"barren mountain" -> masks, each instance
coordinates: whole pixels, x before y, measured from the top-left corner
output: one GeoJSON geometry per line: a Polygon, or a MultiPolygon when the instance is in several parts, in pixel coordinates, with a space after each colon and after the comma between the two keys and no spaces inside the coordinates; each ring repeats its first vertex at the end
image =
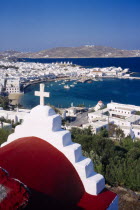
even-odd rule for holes
{"type": "Polygon", "coordinates": [[[99,46],[89,45],[85,45],[87,46],[75,47],[59,47],[45,50],[37,52],[29,53],[23,53],[12,51],[8,51],[1,53],[0,52],[0,57],[2,56],[22,58],[93,58],[120,57],[140,57],[140,50],[123,50],[109,47],[99,46]]]}
{"type": "Polygon", "coordinates": [[[0,52],[0,59],[13,60],[15,60],[16,61],[18,57],[21,57],[19,56],[23,53],[17,51],[11,50],[7,50],[9,51],[0,52]]]}

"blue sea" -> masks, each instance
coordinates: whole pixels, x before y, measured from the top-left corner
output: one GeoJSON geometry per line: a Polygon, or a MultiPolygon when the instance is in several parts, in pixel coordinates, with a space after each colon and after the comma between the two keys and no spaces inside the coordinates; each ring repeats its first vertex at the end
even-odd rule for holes
{"type": "MultiPolygon", "coordinates": [[[[74,106],[81,104],[84,104],[87,108],[95,105],[100,99],[106,104],[112,100],[115,102],[129,104],[140,105],[140,80],[120,79],[100,79],[97,81],[93,81],[93,83],[78,83],[73,87],[69,89],[64,89],[64,86],[61,81],[55,82],[45,82],[45,91],[50,92],[50,98],[45,98],[45,103],[53,105],[57,107],[70,107],[72,102],[74,106]]],[[[125,68],[129,68],[131,72],[135,72],[134,76],[140,77],[140,58],[83,58],[78,59],[24,59],[24,62],[38,62],[43,63],[62,62],[66,61],[73,62],[73,64],[81,65],[81,66],[89,68],[94,67],[107,67],[112,66],[125,68]]],[[[20,103],[26,108],[31,108],[39,104],[39,97],[34,96],[34,91],[39,90],[39,83],[34,85],[30,86],[25,89],[25,93],[22,97],[20,103]]],[[[66,84],[71,85],[75,81],[69,81],[71,82],[66,82],[66,84]]]]}

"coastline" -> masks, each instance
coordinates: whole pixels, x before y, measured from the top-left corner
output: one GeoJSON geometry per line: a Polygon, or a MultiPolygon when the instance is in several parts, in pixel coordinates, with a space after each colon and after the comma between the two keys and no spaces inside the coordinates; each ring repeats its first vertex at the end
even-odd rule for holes
{"type": "MultiPolygon", "coordinates": [[[[35,84],[46,83],[46,89],[54,94],[56,100],[53,98],[47,100],[51,102],[50,103],[54,104],[59,107],[61,106],[61,101],[63,101],[63,95],[68,102],[64,102],[65,106],[69,106],[70,103],[73,102],[76,104],[87,103],[87,107],[94,103],[91,101],[93,100],[97,101],[100,100],[98,92],[99,92],[104,100],[108,102],[112,99],[122,102],[124,101],[124,95],[121,94],[122,90],[120,92],[120,86],[126,94],[125,103],[129,103],[131,97],[138,98],[139,92],[137,93],[140,83],[139,84],[140,78],[140,60],[137,61],[133,58],[129,60],[117,59],[112,60],[108,59],[100,60],[102,59],[88,59],[70,60],[68,59],[64,60],[59,59],[58,61],[54,59],[47,58],[43,61],[34,59],[31,61],[33,62],[37,61],[37,64],[35,64],[25,62],[21,64],[20,63],[14,64],[16,68],[22,66],[23,70],[22,76],[24,77],[25,75],[25,80],[21,80],[21,91],[25,92],[25,96],[21,96],[20,103],[24,100],[28,100],[32,104],[34,104],[34,101],[30,100],[31,93],[28,94],[28,92],[33,92],[35,84]],[[121,68],[120,73],[116,78],[116,75],[109,76],[109,72],[106,76],[100,74],[98,76],[95,68],[110,68],[121,68]],[[83,69],[79,68],[73,70],[72,67],[68,67],[69,71],[65,72],[64,64],[61,69],[61,64],[68,63],[66,62],[70,63],[74,63],[75,66],[82,66],[83,69]],[[129,69],[129,74],[124,77],[120,76],[124,69],[129,69]],[[83,87],[82,83],[94,83],[90,87],[94,89],[93,94],[89,94],[91,90],[89,86],[85,84],[83,87]],[[47,76],[43,77],[41,73],[44,73],[44,69],[46,66],[45,74],[53,73],[51,77],[47,76]],[[66,91],[63,84],[68,82],[69,87],[66,91]],[[24,70],[24,66],[29,65],[29,71],[24,70]],[[56,83],[52,83],[60,80],[65,80],[64,82],[58,82],[58,87],[56,83]],[[132,93],[132,83],[135,87],[137,83],[137,86],[132,93]],[[26,78],[29,72],[31,73],[31,78],[26,78]],[[61,96],[61,100],[58,100],[57,95],[61,96]],[[85,91],[85,88],[89,89],[89,92],[85,91]],[[32,67],[35,65],[35,67],[32,72],[32,67]],[[92,75],[92,70],[95,77],[95,79],[92,75]],[[81,90],[86,93],[81,94],[81,90]],[[106,90],[106,86],[108,88],[110,85],[110,88],[106,90]],[[103,96],[106,95],[106,99],[105,100],[103,96]],[[72,98],[70,101],[70,93],[72,98]],[[139,75],[134,75],[134,72],[139,75]],[[84,88],[79,90],[79,87],[84,88]],[[36,75],[33,74],[35,70],[36,75]],[[51,86],[48,84],[52,82],[51,86]],[[61,62],[59,66],[59,60],[61,62]],[[24,75],[24,71],[27,73],[24,75]],[[133,82],[130,80],[136,80],[133,82]],[[95,82],[99,80],[99,83],[95,82]],[[127,85],[127,91],[125,88],[127,85]],[[29,91],[27,90],[29,86],[29,91]],[[71,87],[76,87],[72,89],[71,87]],[[59,93],[56,91],[59,90],[59,93]],[[118,86],[115,85],[118,84],[118,86]],[[121,95],[121,97],[118,96],[121,95]],[[85,100],[85,102],[82,101],[85,100]],[[60,84],[59,83],[64,83],[60,84]]],[[[137,99],[135,104],[139,104],[138,101],[137,99]]],[[[16,77],[16,69],[14,73],[16,77]]],[[[123,72],[127,74],[127,71],[123,72]]],[[[13,102],[15,104],[19,102],[13,102]]]]}
{"type": "MultiPolygon", "coordinates": [[[[50,79],[46,79],[39,81],[41,80],[35,81],[34,81],[30,82],[32,81],[22,84],[23,86],[23,90],[27,88],[26,87],[30,86],[31,85],[38,84],[46,82],[58,81],[65,80],[69,80],[67,81],[71,80],[71,79],[67,77],[64,77],[60,78],[50,79]]],[[[72,80],[76,80],[74,77],[72,80]]]]}
{"type": "MultiPolygon", "coordinates": [[[[88,78],[90,77],[85,78],[85,77],[78,78],[74,77],[75,78],[66,77],[51,79],[46,79],[39,81],[34,81],[30,82],[32,81],[22,84],[23,86],[23,90],[27,88],[26,87],[30,86],[31,85],[38,84],[46,82],[58,81],[65,80],[69,81],[73,80],[77,80],[75,81],[83,83],[89,80],[95,81],[95,79],[110,79],[110,78],[115,79],[128,79],[132,80],[130,79],[140,80],[140,77],[123,77],[109,76],[111,77],[107,76],[103,76],[101,77],[97,77],[94,79],[95,78],[88,78]]],[[[133,74],[134,74],[134,72],[130,73],[133,74]]]]}
{"type": "MultiPolygon", "coordinates": [[[[26,59],[47,59],[45,60],[49,59],[47,60],[52,59],[95,59],[93,58],[98,59],[107,59],[105,58],[110,59],[116,59],[114,58],[118,59],[121,58],[119,59],[123,58],[121,59],[125,58],[124,59],[130,58],[140,58],[140,56],[136,56],[136,57],[135,56],[125,57],[121,57],[117,56],[119,57],[46,57],[48,58],[44,57],[20,57],[22,58],[18,57],[17,58],[19,61],[23,59],[23,60],[26,59]]],[[[27,62],[26,60],[25,62],[27,62]]]]}

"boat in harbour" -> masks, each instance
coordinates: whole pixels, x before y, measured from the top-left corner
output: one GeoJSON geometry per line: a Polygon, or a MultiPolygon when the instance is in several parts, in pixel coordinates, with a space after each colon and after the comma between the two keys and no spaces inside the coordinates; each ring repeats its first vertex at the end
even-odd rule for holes
{"type": "Polygon", "coordinates": [[[69,89],[70,88],[69,85],[65,85],[64,87],[65,89],[69,89]]]}

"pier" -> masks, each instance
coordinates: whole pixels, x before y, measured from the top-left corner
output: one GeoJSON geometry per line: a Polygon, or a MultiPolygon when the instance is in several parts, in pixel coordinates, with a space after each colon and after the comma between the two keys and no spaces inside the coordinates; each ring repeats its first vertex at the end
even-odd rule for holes
{"type": "Polygon", "coordinates": [[[140,77],[129,77],[129,79],[133,79],[140,80],[140,77]]]}

